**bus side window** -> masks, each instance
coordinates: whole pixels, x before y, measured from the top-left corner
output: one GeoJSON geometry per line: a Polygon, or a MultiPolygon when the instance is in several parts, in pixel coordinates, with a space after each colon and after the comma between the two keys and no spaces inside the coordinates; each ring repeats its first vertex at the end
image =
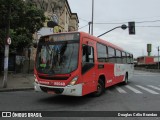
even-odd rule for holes
{"type": "Polygon", "coordinates": [[[117,50],[116,51],[116,59],[117,63],[122,63],[122,56],[121,51],[117,50]]]}
{"type": "Polygon", "coordinates": [[[98,55],[97,56],[98,62],[107,62],[107,46],[103,45],[104,44],[97,43],[97,53],[98,55]]]}
{"type": "Polygon", "coordinates": [[[133,56],[134,55],[130,54],[130,63],[133,64],[133,56]]]}
{"type": "Polygon", "coordinates": [[[85,45],[83,45],[82,48],[82,53],[83,51],[82,58],[82,74],[86,73],[86,72],[94,66],[94,51],[93,47],[85,45]]]}
{"type": "Polygon", "coordinates": [[[127,63],[127,57],[125,52],[122,52],[122,62],[123,64],[127,63]]]}
{"type": "Polygon", "coordinates": [[[127,54],[127,63],[130,64],[131,62],[130,54],[128,52],[127,54]]]}
{"type": "Polygon", "coordinates": [[[83,45],[83,51],[82,62],[94,63],[94,56],[93,47],[85,45],[83,45]]]}
{"type": "Polygon", "coordinates": [[[108,47],[108,56],[109,62],[114,63],[116,63],[116,58],[115,49],[111,47],[108,47]]]}

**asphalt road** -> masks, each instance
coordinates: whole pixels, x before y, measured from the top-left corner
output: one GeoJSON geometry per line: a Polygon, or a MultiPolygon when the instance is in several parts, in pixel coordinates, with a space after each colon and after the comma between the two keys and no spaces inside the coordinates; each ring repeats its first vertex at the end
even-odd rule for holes
{"type": "MultiPolygon", "coordinates": [[[[78,97],[64,96],[54,95],[43,93],[39,93],[32,91],[28,91],[6,92],[1,92],[0,95],[0,111],[160,111],[160,74],[158,73],[154,73],[138,71],[135,71],[134,76],[134,77],[130,80],[128,85],[121,85],[121,84],[113,86],[114,87],[107,88],[105,94],[99,97],[92,97],[89,95],[82,97],[78,97]]],[[[131,118],[132,119],[138,120],[139,119],[131,118]]],[[[153,118],[155,119],[157,120],[157,118],[153,118]]]]}

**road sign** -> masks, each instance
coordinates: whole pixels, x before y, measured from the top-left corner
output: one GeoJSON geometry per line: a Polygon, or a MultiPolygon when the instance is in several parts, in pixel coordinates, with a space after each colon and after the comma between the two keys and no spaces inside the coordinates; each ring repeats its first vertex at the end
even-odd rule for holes
{"type": "Polygon", "coordinates": [[[10,45],[11,43],[11,38],[9,36],[7,39],[7,44],[10,45]]]}

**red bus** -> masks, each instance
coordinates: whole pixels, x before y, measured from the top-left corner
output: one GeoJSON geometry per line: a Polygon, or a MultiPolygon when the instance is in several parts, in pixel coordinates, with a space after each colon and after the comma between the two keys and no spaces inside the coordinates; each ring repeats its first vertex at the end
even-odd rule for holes
{"type": "Polygon", "coordinates": [[[91,93],[96,96],[100,96],[105,90],[105,88],[122,82],[126,84],[128,83],[128,79],[132,77],[134,68],[133,65],[133,55],[125,51],[121,48],[108,42],[96,37],[90,35],[90,34],[82,32],[72,32],[68,33],[63,33],[47,35],[40,38],[38,45],[34,71],[35,77],[35,91],[41,91],[54,94],[76,96],[82,96],[91,93]]]}

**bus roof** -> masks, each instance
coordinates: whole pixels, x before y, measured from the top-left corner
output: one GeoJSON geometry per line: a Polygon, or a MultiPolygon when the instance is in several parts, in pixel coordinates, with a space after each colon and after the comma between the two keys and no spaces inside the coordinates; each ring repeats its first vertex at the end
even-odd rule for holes
{"type": "Polygon", "coordinates": [[[133,53],[131,53],[116,45],[107,41],[100,38],[96,37],[84,32],[79,32],[81,35],[91,38],[97,42],[101,43],[116,49],[127,53],[131,54],[133,53]]]}
{"type": "MultiPolygon", "coordinates": [[[[81,32],[75,31],[71,32],[60,32],[65,34],[74,33],[80,33],[80,35],[82,35],[86,37],[90,38],[95,41],[103,44],[109,46],[118,50],[123,51],[127,53],[131,53],[130,54],[132,53],[128,52],[122,48],[107,41],[97,37],[91,35],[85,32],[83,32],[79,31],[81,32]]],[[[61,34],[59,33],[52,33],[54,34],[50,34],[42,36],[43,37],[45,37],[50,36],[56,34],[61,34]]]]}
{"type": "Polygon", "coordinates": [[[96,37],[84,32],[80,32],[81,35],[91,38],[96,41],[98,42],[106,45],[114,48],[118,50],[123,51],[128,53],[130,52],[128,52],[122,48],[114,44],[100,38],[96,37]]]}

